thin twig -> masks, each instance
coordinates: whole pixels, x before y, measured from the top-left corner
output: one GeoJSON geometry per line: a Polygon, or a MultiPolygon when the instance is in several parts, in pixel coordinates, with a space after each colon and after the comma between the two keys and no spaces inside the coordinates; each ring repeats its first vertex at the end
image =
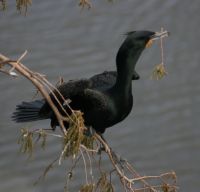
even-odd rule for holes
{"type": "MultiPolygon", "coordinates": [[[[160,37],[160,42],[161,56],[161,62],[164,66],[164,55],[163,42],[163,37],[160,37]]],[[[163,30],[165,29],[161,28],[161,32],[165,31],[163,30]]]]}
{"type": "MultiPolygon", "coordinates": [[[[94,179],[93,173],[92,164],[92,162],[90,156],[89,151],[84,145],[80,145],[80,147],[84,148],[85,151],[87,155],[89,160],[89,165],[90,173],[92,180],[92,184],[94,179]]],[[[95,150],[93,150],[93,154],[94,152],[95,150]]],[[[91,152],[91,151],[90,150],[90,152],[91,152]]],[[[96,152],[97,152],[98,151],[96,151],[96,152]]]]}
{"type": "Polygon", "coordinates": [[[81,148],[79,149],[83,160],[85,170],[86,182],[87,186],[89,184],[88,179],[87,170],[87,166],[85,158],[81,148]]]}

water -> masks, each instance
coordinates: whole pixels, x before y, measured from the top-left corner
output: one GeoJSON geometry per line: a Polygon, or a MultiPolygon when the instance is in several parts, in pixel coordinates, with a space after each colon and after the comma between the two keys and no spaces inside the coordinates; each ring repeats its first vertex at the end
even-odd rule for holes
{"type": "MultiPolygon", "coordinates": [[[[30,68],[48,75],[48,79],[54,83],[62,76],[67,80],[79,77],[89,77],[94,74],[107,70],[113,69],[117,50],[124,38],[123,33],[132,30],[147,29],[156,31],[163,27],[171,32],[171,37],[165,40],[165,62],[169,75],[161,81],[153,81],[149,79],[154,65],[160,63],[160,52],[158,43],[149,49],[145,50],[137,65],[137,70],[142,78],[133,84],[135,103],[133,111],[125,121],[107,130],[105,136],[113,148],[129,160],[141,174],[153,175],[172,170],[176,171],[178,178],[178,183],[182,192],[199,192],[200,158],[199,150],[200,146],[199,136],[200,92],[200,69],[199,64],[200,58],[198,41],[200,32],[199,23],[199,12],[200,4],[198,0],[190,2],[186,0],[162,1],[155,0],[142,2],[138,0],[116,1],[112,4],[105,1],[93,1],[94,8],[90,10],[80,10],[76,1],[61,1],[38,2],[34,1],[28,12],[27,18],[18,14],[15,10],[14,2],[10,2],[7,12],[0,12],[0,52],[12,58],[18,58],[27,48],[28,54],[22,62],[30,68]]],[[[1,73],[0,78],[0,86],[1,90],[0,99],[1,114],[0,119],[0,158],[0,191],[24,191],[28,192],[53,191],[62,191],[64,183],[64,166],[55,168],[48,176],[45,181],[36,186],[32,185],[44,169],[46,164],[51,162],[59,152],[60,146],[55,138],[49,139],[46,151],[38,150],[33,159],[28,161],[26,157],[18,153],[19,147],[16,143],[22,125],[13,123],[10,119],[11,114],[17,104],[23,100],[30,100],[35,90],[30,83],[21,78],[14,80],[1,73]]],[[[27,124],[32,127],[48,127],[48,121],[27,124]]],[[[77,187],[82,182],[80,178],[72,187],[72,191],[77,191],[77,187]]]]}

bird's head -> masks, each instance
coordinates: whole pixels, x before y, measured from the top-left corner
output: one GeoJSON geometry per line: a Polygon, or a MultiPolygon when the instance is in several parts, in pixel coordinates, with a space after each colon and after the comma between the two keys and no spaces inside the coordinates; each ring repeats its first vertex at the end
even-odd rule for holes
{"type": "Polygon", "coordinates": [[[147,31],[131,31],[133,32],[129,32],[126,34],[127,36],[125,40],[122,44],[118,51],[116,59],[117,69],[118,73],[124,73],[124,71],[128,71],[132,70],[132,80],[136,80],[139,79],[139,75],[138,74],[135,70],[135,66],[139,57],[144,49],[153,41],[169,35],[170,34],[166,31],[157,32],[147,31]]]}
{"type": "Polygon", "coordinates": [[[131,31],[133,32],[129,32],[126,34],[127,36],[125,40],[121,46],[118,52],[117,57],[117,62],[122,63],[126,61],[131,58],[133,60],[137,60],[141,53],[147,46],[150,41],[153,41],[169,35],[169,32],[165,31],[158,32],[146,31],[131,31]]]}
{"type": "Polygon", "coordinates": [[[169,34],[169,32],[165,31],[158,32],[146,31],[131,31],[133,32],[128,32],[127,35],[127,39],[126,37],[125,43],[127,46],[127,48],[134,48],[139,50],[140,49],[144,49],[147,45],[150,40],[154,40],[159,39],[162,37],[168,36],[169,34]]]}

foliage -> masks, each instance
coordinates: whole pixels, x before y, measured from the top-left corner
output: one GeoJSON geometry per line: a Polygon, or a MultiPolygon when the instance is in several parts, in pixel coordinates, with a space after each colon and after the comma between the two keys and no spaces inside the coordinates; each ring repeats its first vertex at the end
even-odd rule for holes
{"type": "Polygon", "coordinates": [[[44,149],[46,145],[46,141],[47,135],[45,131],[41,129],[42,130],[30,131],[29,132],[28,128],[23,128],[22,127],[20,136],[18,140],[18,144],[20,144],[20,152],[29,154],[29,157],[33,157],[32,156],[34,149],[34,138],[36,138],[35,143],[39,141],[40,139],[41,143],[41,148],[43,148],[44,149]],[[35,131],[37,134],[38,135],[34,135],[35,131]]]}
{"type": "Polygon", "coordinates": [[[26,15],[28,7],[29,6],[32,4],[32,0],[16,0],[16,7],[19,12],[22,13],[24,12],[26,15]]]}
{"type": "Polygon", "coordinates": [[[18,144],[22,145],[21,146],[20,148],[20,152],[24,153],[28,153],[30,157],[32,156],[33,152],[33,133],[29,131],[27,130],[29,129],[22,128],[21,130],[21,134],[18,140],[18,144]]]}
{"type": "Polygon", "coordinates": [[[97,191],[102,192],[114,192],[114,189],[112,184],[111,181],[110,182],[107,178],[107,174],[106,173],[102,173],[102,174],[97,183],[96,187],[97,191]]]}
{"type": "Polygon", "coordinates": [[[88,130],[87,129],[84,124],[83,114],[79,111],[74,111],[74,112],[71,116],[69,123],[69,127],[66,135],[64,136],[63,141],[63,157],[75,156],[78,154],[80,147],[81,144],[85,146],[85,147],[89,149],[93,149],[94,136],[88,136],[84,133],[88,130]]]}
{"type": "Polygon", "coordinates": [[[80,191],[81,192],[93,192],[94,188],[94,185],[92,184],[88,184],[81,186],[80,191]]]}
{"type": "MultiPolygon", "coordinates": [[[[20,13],[24,13],[26,15],[28,8],[32,3],[32,0],[16,0],[16,8],[20,13]]],[[[0,6],[1,10],[6,10],[7,6],[6,0],[0,0],[0,6]]]]}
{"type": "Polygon", "coordinates": [[[6,6],[7,8],[6,4],[6,0],[0,0],[0,9],[2,10],[6,10],[6,6]]]}
{"type": "Polygon", "coordinates": [[[167,72],[163,63],[160,64],[155,66],[155,67],[152,74],[152,78],[156,79],[157,80],[162,79],[166,74],[167,76],[167,72]]]}
{"type": "MultiPolygon", "coordinates": [[[[16,9],[21,13],[26,15],[28,10],[28,7],[31,6],[32,2],[32,0],[16,0],[16,9]]],[[[92,5],[91,0],[80,0],[79,1],[78,5],[82,8],[88,8],[88,9],[92,8],[92,5]]],[[[7,0],[0,0],[0,9],[2,10],[6,10],[7,6],[7,0]]],[[[107,0],[108,2],[112,2],[114,0],[107,0]]],[[[77,0],[75,0],[77,1],[79,0],[77,0]]]]}

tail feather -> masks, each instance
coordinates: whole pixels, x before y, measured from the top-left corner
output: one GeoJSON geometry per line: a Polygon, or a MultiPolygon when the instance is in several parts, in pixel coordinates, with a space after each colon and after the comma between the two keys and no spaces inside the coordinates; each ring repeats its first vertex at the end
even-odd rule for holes
{"type": "Polygon", "coordinates": [[[20,104],[16,106],[16,111],[13,113],[12,118],[14,121],[19,122],[27,122],[34,121],[38,120],[47,119],[48,117],[41,114],[40,115],[40,110],[42,107],[45,101],[43,100],[34,100],[36,101],[28,102],[23,102],[20,104]]]}

